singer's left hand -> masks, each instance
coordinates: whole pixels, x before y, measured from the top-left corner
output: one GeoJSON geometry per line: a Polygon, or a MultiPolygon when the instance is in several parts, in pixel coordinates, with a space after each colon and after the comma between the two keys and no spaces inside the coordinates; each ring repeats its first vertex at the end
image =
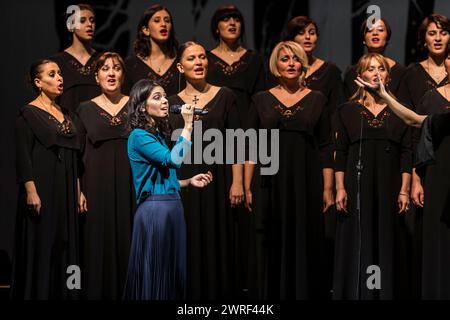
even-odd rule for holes
{"type": "Polygon", "coordinates": [[[241,204],[244,200],[244,192],[242,184],[234,183],[233,183],[230,189],[229,196],[232,209],[233,208],[241,204]]]}
{"type": "Polygon", "coordinates": [[[189,179],[189,184],[197,188],[202,188],[206,186],[213,181],[213,176],[211,172],[209,171],[205,174],[199,174],[194,176],[189,179]]]}
{"type": "Polygon", "coordinates": [[[330,207],[334,205],[334,197],[332,189],[328,190],[324,190],[323,193],[323,213],[325,213],[328,211],[330,207]]]}

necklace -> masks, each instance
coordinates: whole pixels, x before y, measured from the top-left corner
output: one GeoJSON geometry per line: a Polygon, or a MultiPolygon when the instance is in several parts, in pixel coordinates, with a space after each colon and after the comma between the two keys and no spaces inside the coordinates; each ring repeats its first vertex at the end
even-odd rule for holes
{"type": "Polygon", "coordinates": [[[209,91],[209,85],[207,84],[204,89],[203,91],[200,91],[196,94],[188,94],[186,89],[185,92],[186,96],[193,97],[192,102],[195,104],[193,105],[197,105],[197,102],[201,99],[198,99],[198,97],[209,91]]]}
{"type": "Polygon", "coordinates": [[[447,73],[443,67],[443,64],[437,66],[438,72],[432,72],[432,70],[430,67],[430,61],[431,60],[427,59],[427,70],[430,75],[437,83],[441,81],[444,75],[447,75],[447,73]],[[443,72],[442,73],[442,68],[445,71],[443,72]]]}
{"type": "Polygon", "coordinates": [[[119,125],[123,122],[122,121],[121,117],[117,116],[118,111],[121,110],[117,107],[120,106],[120,101],[122,100],[122,96],[120,99],[116,106],[115,106],[109,102],[105,95],[103,94],[103,98],[105,105],[106,110],[107,108],[108,113],[110,113],[109,118],[107,114],[106,116],[110,119],[109,120],[110,125],[115,126],[119,125]],[[110,106],[112,105],[114,109],[112,109],[110,106]],[[110,112],[112,111],[110,110],[114,110],[114,112],[110,112]]]}
{"type": "MultiPolygon", "coordinates": [[[[161,73],[162,67],[164,67],[166,63],[166,59],[164,58],[163,62],[158,64],[158,68],[156,70],[153,66],[152,60],[149,56],[144,58],[145,61],[149,61],[148,62],[151,68],[151,69],[155,70],[159,75],[161,73]]],[[[155,60],[156,62],[156,59],[155,60]]]]}
{"type": "Polygon", "coordinates": [[[220,50],[220,52],[229,56],[232,58],[237,57],[235,56],[239,55],[240,51],[241,51],[241,47],[239,47],[234,51],[230,49],[229,50],[225,50],[225,49],[221,47],[220,50]]]}
{"type": "Polygon", "coordinates": [[[63,113],[63,120],[64,121],[60,122],[51,111],[51,106],[54,105],[54,102],[51,103],[50,107],[47,107],[39,94],[38,99],[44,108],[49,114],[48,119],[52,121],[56,124],[58,128],[61,133],[66,135],[71,134],[72,130],[71,129],[71,125],[70,120],[68,121],[64,115],[63,113]]]}

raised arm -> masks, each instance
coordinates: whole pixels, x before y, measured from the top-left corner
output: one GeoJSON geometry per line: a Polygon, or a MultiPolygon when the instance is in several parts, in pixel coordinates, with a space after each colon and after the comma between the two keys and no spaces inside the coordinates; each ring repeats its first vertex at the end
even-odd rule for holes
{"type": "Polygon", "coordinates": [[[395,114],[403,120],[407,124],[414,127],[420,128],[423,122],[427,116],[419,115],[413,111],[408,108],[404,106],[400,103],[385,90],[384,84],[380,80],[378,85],[373,85],[365,81],[362,78],[358,77],[354,82],[359,86],[377,95],[382,98],[395,114]]]}

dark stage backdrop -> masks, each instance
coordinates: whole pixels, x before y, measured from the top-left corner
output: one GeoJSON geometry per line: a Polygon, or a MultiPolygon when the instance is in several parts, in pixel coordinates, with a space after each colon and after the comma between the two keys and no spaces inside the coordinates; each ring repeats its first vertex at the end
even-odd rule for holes
{"type": "MultiPolygon", "coordinates": [[[[0,286],[9,282],[10,264],[13,242],[13,234],[16,202],[14,121],[18,107],[28,102],[32,97],[30,88],[25,84],[25,76],[31,62],[39,58],[50,56],[66,46],[68,38],[64,28],[63,14],[68,5],[81,2],[92,4],[97,12],[97,30],[94,45],[98,50],[114,50],[125,56],[130,53],[136,32],[136,25],[141,14],[146,7],[155,2],[138,0],[98,0],[94,1],[40,0],[0,1],[0,10],[2,16],[1,39],[5,40],[0,50],[1,58],[1,92],[2,104],[0,108],[0,148],[0,286]]],[[[387,54],[399,62],[407,64],[418,59],[420,52],[416,51],[416,37],[418,25],[425,15],[435,12],[450,16],[450,0],[444,0],[305,0],[301,1],[289,0],[240,0],[236,1],[206,0],[168,0],[159,2],[171,10],[174,18],[176,34],[180,42],[195,40],[201,42],[208,48],[212,48],[214,43],[209,33],[209,20],[217,6],[234,2],[243,13],[247,27],[246,43],[247,47],[258,49],[267,59],[273,46],[282,37],[286,23],[293,16],[306,14],[316,20],[320,29],[320,39],[316,54],[324,59],[334,61],[344,71],[347,66],[355,62],[364,51],[359,35],[359,27],[365,16],[367,5],[375,4],[381,7],[381,15],[389,21],[393,31],[387,54]]]]}

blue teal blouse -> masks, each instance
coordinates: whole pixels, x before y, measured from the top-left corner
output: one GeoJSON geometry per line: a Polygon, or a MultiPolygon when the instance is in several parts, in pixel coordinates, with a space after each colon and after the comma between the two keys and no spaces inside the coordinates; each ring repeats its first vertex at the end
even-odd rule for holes
{"type": "Polygon", "coordinates": [[[176,169],[180,167],[184,157],[190,149],[192,143],[180,136],[176,142],[175,146],[170,150],[165,141],[161,133],[152,134],[142,129],[134,129],[131,133],[128,140],[128,154],[132,171],[137,201],[138,204],[142,203],[148,196],[159,194],[171,194],[178,193],[180,189],[180,185],[176,173],[176,169]]]}

